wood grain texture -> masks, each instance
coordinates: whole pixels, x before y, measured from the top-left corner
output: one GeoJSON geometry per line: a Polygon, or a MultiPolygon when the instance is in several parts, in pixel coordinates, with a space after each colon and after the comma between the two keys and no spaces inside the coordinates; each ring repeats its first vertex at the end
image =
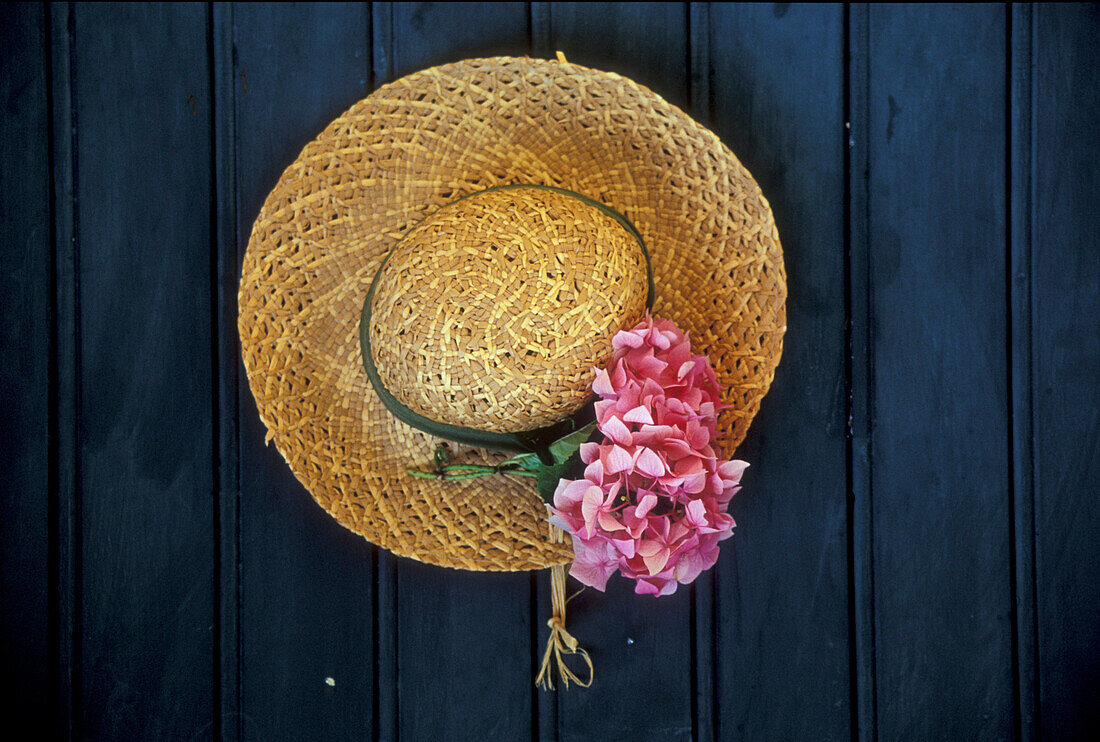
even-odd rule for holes
{"type": "MultiPolygon", "coordinates": [[[[263,446],[264,431],[241,369],[240,378],[240,552],[241,738],[246,739],[364,739],[374,730],[374,654],[372,546],[340,526],[318,506],[294,478],[276,448],[263,446]]],[[[237,259],[244,254],[253,221],[268,191],[302,148],[334,118],[368,92],[370,77],[369,14],[363,6],[253,5],[233,6],[235,61],[233,79],[237,186],[237,259]]]]}
{"type": "Polygon", "coordinates": [[[875,739],[876,725],[874,625],[874,601],[872,460],[873,354],[869,351],[873,347],[870,284],[869,227],[869,94],[870,64],[868,3],[855,3],[847,8],[848,95],[846,128],[848,149],[847,190],[848,375],[849,381],[848,424],[849,505],[848,514],[850,695],[853,738],[866,742],[875,739]]]}
{"type": "MultiPolygon", "coordinates": [[[[591,653],[596,679],[591,689],[558,693],[556,715],[560,740],[589,740],[612,736],[627,728],[639,739],[691,739],[693,727],[693,670],[691,591],[683,588],[673,596],[657,599],[634,595],[632,582],[613,576],[605,594],[587,589],[569,605],[569,629],[591,653]]],[[[675,104],[686,105],[689,93],[687,7],[680,4],[658,4],[638,6],[628,3],[561,3],[548,6],[546,41],[552,50],[562,50],[570,62],[627,75],[675,104]]],[[[571,580],[567,591],[577,590],[577,584],[571,580]]],[[[544,640],[545,630],[539,630],[540,640],[544,640]]]]}
{"type": "MultiPolygon", "coordinates": [[[[400,695],[398,682],[397,619],[397,557],[385,550],[375,550],[374,563],[376,574],[376,584],[374,609],[376,662],[374,690],[375,704],[375,738],[388,741],[398,739],[399,731],[398,719],[400,695]]],[[[372,62],[371,77],[373,89],[393,80],[393,3],[371,3],[371,46],[372,62]]]]}
{"type": "Polygon", "coordinates": [[[869,257],[874,369],[873,492],[877,701],[877,731],[881,738],[1007,738],[1013,734],[1012,616],[1006,318],[1006,12],[1003,6],[874,6],[870,9],[869,156],[869,257]]]}
{"type": "Polygon", "coordinates": [[[723,739],[850,739],[846,516],[845,259],[844,13],[839,5],[814,5],[783,8],[756,6],[711,6],[712,113],[716,132],[756,178],[773,209],[783,248],[788,280],[788,324],[783,357],[773,386],[736,457],[750,462],[742,490],[730,506],[738,525],[717,566],[718,600],[718,738],[723,739]]]}
{"type": "Polygon", "coordinates": [[[216,206],[213,216],[213,313],[214,393],[216,416],[214,447],[216,458],[215,482],[217,501],[214,559],[217,577],[215,644],[218,661],[215,674],[218,706],[213,730],[215,738],[228,742],[237,742],[241,739],[240,612],[239,526],[240,522],[238,383],[239,342],[236,326],[239,273],[236,236],[238,222],[234,91],[233,8],[227,4],[216,4],[210,10],[210,51],[212,75],[213,151],[214,159],[212,172],[216,206]]]}
{"type": "Polygon", "coordinates": [[[52,432],[54,436],[53,465],[54,478],[49,491],[54,510],[51,538],[54,548],[51,570],[53,603],[50,617],[53,628],[54,653],[49,666],[56,715],[51,730],[58,739],[67,739],[72,736],[79,682],[79,638],[77,618],[79,534],[77,515],[78,432],[76,423],[77,375],[79,352],[77,326],[77,282],[74,207],[74,132],[72,109],[71,43],[72,8],[67,4],[58,3],[50,6],[48,17],[51,108],[50,137],[52,145],[51,155],[54,279],[52,330],[54,371],[52,375],[53,409],[52,432]]]}
{"type": "MultiPolygon", "coordinates": [[[[692,703],[692,742],[714,742],[718,737],[718,685],[719,663],[717,627],[719,623],[716,589],[715,569],[708,569],[697,577],[691,587],[692,703]]],[[[712,24],[711,3],[703,2],[687,3],[687,69],[689,76],[687,83],[687,112],[694,120],[712,130],[714,126],[713,65],[712,24]]]]}
{"type": "Polygon", "coordinates": [[[81,635],[78,736],[103,739],[188,738],[208,732],[213,716],[212,421],[210,327],[210,100],[205,11],[201,6],[81,6],[74,8],[72,62],[75,139],[75,243],[78,254],[79,334],[78,390],[80,569],[79,623],[81,635]]]}
{"type": "Polygon", "coordinates": [[[535,671],[531,650],[530,578],[526,573],[506,574],[460,572],[400,559],[397,566],[397,666],[399,738],[408,739],[528,739],[531,735],[535,671]]]}
{"type": "Polygon", "coordinates": [[[1100,687],[1100,519],[1095,498],[1100,488],[1100,256],[1100,211],[1096,208],[1100,186],[1100,148],[1096,142],[1100,123],[1100,45],[1100,10],[1095,5],[1036,6],[1034,19],[1033,144],[1034,209],[1032,214],[1033,370],[1037,620],[1039,644],[1040,732],[1045,739],[1087,738],[1100,726],[1096,697],[1100,687]]]}
{"type": "Polygon", "coordinates": [[[0,302],[6,316],[0,328],[0,387],[6,391],[0,403],[0,429],[4,438],[0,454],[0,597],[0,674],[20,680],[0,698],[0,711],[6,719],[41,728],[51,722],[50,652],[51,472],[51,318],[52,261],[49,158],[50,154],[46,19],[42,6],[23,4],[0,8],[0,48],[5,51],[0,66],[0,187],[4,205],[0,213],[0,302]]]}
{"type": "Polygon", "coordinates": [[[561,3],[545,3],[550,30],[546,36],[552,53],[561,50],[571,62],[615,72],[651,89],[680,108],[687,108],[689,92],[687,5],[680,3],[648,3],[643,6],[627,2],[565,2],[561,3]]]}
{"type": "Polygon", "coordinates": [[[1010,204],[1009,308],[1012,444],[1013,571],[1016,698],[1017,739],[1036,739],[1038,732],[1038,639],[1036,634],[1035,569],[1034,448],[1032,280],[1032,211],[1033,199],[1032,150],[1033,4],[1012,4],[1011,9],[1009,82],[1010,86],[1008,175],[1010,204]]]}
{"type": "MultiPolygon", "coordinates": [[[[390,3],[388,14],[390,21],[391,80],[428,67],[474,57],[510,55],[526,55],[529,51],[529,28],[528,9],[525,3],[503,2],[489,6],[478,3],[390,3]]],[[[385,43],[383,38],[375,37],[375,44],[385,43]]]]}
{"type": "MultiPolygon", "coordinates": [[[[380,618],[394,621],[395,678],[384,680],[396,684],[396,736],[411,739],[522,739],[532,735],[535,692],[531,645],[531,580],[528,574],[467,573],[396,559],[392,593],[384,593],[393,601],[380,603],[380,618]]],[[[376,23],[374,46],[391,65],[384,71],[390,80],[429,66],[477,56],[522,55],[528,52],[528,12],[523,3],[503,3],[488,7],[462,3],[398,3],[385,10],[390,23],[384,34],[376,23]]]]}
{"type": "MultiPolygon", "coordinates": [[[[716,593],[715,569],[702,572],[690,587],[692,601],[690,634],[693,668],[692,707],[692,742],[714,742],[718,737],[718,651],[717,647],[718,601],[716,593]]],[[[688,3],[688,15],[688,114],[703,126],[713,127],[712,67],[712,20],[710,3],[688,3]]]]}

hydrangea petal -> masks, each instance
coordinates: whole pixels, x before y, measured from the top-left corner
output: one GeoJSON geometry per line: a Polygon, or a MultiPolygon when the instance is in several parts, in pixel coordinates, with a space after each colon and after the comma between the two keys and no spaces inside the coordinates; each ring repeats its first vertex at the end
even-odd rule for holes
{"type": "Polygon", "coordinates": [[[616,443],[622,445],[632,445],[632,436],[630,431],[624,423],[617,417],[611,416],[602,427],[602,432],[609,438],[616,443]]]}
{"type": "Polygon", "coordinates": [[[597,515],[597,523],[602,530],[607,533],[612,533],[627,529],[618,519],[605,510],[601,510],[597,515]]]}
{"type": "Polygon", "coordinates": [[[635,540],[628,535],[627,537],[614,537],[609,540],[612,545],[622,553],[625,558],[629,559],[634,557],[636,544],[635,540]]]}
{"type": "Polygon", "coordinates": [[[600,447],[598,443],[592,442],[581,443],[579,450],[579,454],[582,462],[586,464],[591,464],[593,461],[598,460],[600,447]]]}
{"type": "Polygon", "coordinates": [[[629,348],[637,348],[642,346],[645,341],[643,337],[633,331],[620,331],[615,334],[612,339],[612,345],[614,349],[629,348]]]}
{"type": "Polygon", "coordinates": [[[658,498],[655,494],[649,493],[641,498],[633,514],[637,518],[645,518],[648,513],[658,504],[658,498]]]}
{"type": "Polygon", "coordinates": [[[613,337],[611,359],[604,369],[594,369],[592,389],[600,397],[595,406],[597,425],[604,441],[584,444],[579,455],[586,465],[583,481],[559,483],[551,510],[553,523],[573,534],[575,554],[573,575],[602,591],[610,574],[617,571],[636,582],[636,592],[658,596],[674,593],[678,584],[690,582],[717,560],[719,542],[731,536],[734,523],[726,509],[746,466],[744,462],[720,461],[712,445],[717,435],[717,412],[723,408],[716,374],[704,355],[692,355],[688,336],[666,319],[646,317],[640,324],[613,337]]]}
{"type": "Polygon", "coordinates": [[[598,369],[592,387],[593,391],[602,397],[611,396],[616,393],[611,381],[610,377],[606,370],[598,369]]]}
{"type": "Polygon", "coordinates": [[[648,408],[642,405],[640,405],[631,409],[623,415],[623,421],[627,422],[652,425],[654,421],[648,408]]]}
{"type": "Polygon", "coordinates": [[[568,505],[575,502],[578,503],[583,499],[585,492],[590,484],[587,480],[574,480],[572,481],[560,479],[553,498],[555,506],[560,509],[568,507],[568,505]]]}
{"type": "Polygon", "coordinates": [[[604,452],[600,452],[606,474],[617,474],[631,468],[633,463],[631,455],[623,448],[618,445],[613,445],[604,452]]]}
{"type": "Polygon", "coordinates": [[[602,592],[606,590],[606,582],[618,567],[618,561],[603,542],[593,544],[574,536],[573,540],[574,548],[574,560],[569,573],[580,582],[602,592]]]}
{"type": "Polygon", "coordinates": [[[662,548],[654,554],[647,556],[643,556],[643,560],[648,570],[651,575],[661,572],[668,562],[670,554],[667,548],[662,548]]]}
{"type": "Polygon", "coordinates": [[[749,464],[746,462],[738,460],[723,461],[718,467],[718,474],[728,483],[735,484],[739,482],[744,471],[748,468],[749,464]]]}
{"type": "Polygon", "coordinates": [[[691,500],[686,507],[686,519],[689,524],[697,527],[702,526],[706,526],[706,509],[702,500],[691,500]]]}
{"type": "Polygon", "coordinates": [[[642,447],[638,449],[640,452],[634,465],[637,470],[651,477],[658,477],[666,473],[667,469],[661,458],[651,449],[647,447],[642,447]]]}

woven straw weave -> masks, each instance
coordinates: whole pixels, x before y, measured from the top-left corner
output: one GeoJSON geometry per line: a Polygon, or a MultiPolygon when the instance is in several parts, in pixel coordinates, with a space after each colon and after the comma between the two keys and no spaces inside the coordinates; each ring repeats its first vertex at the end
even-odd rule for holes
{"type": "MultiPolygon", "coordinates": [[[[720,423],[720,447],[727,456],[742,439],[770,384],[781,353],[786,289],[780,245],[770,208],[750,175],[714,135],[650,91],[622,77],[566,63],[516,58],[467,60],[415,73],[377,90],[330,124],[284,172],[257,217],[244,261],[239,296],[239,329],[248,381],[269,436],[313,497],[343,525],[393,553],[436,564],[473,570],[521,570],[547,567],[571,560],[571,546],[550,541],[545,509],[528,480],[501,476],[461,481],[414,480],[405,467],[430,468],[436,441],[392,418],[372,391],[361,363],[358,335],[359,311],[382,258],[408,230],[454,199],[500,184],[527,183],[557,186],[589,196],[621,212],[637,227],[649,249],[657,294],[653,311],[690,332],[695,351],[707,353],[727,391],[720,423]]],[[[452,444],[455,461],[493,462],[502,456],[452,444]]]]}
{"type": "Polygon", "coordinates": [[[548,426],[572,414],[591,397],[591,368],[605,365],[612,353],[611,338],[618,330],[635,325],[643,316],[648,288],[645,254],[634,236],[614,218],[574,197],[539,187],[485,191],[444,207],[413,228],[394,249],[381,272],[373,302],[370,332],[374,359],[383,384],[403,405],[434,421],[495,432],[521,432],[548,426]]]}

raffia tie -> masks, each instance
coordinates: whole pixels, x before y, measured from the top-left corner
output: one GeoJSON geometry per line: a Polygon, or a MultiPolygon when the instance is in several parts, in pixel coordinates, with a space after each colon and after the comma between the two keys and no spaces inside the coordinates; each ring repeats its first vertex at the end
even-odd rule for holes
{"type": "MultiPolygon", "coordinates": [[[[540,670],[536,679],[536,685],[545,690],[554,690],[555,687],[551,667],[552,659],[557,668],[559,678],[566,689],[572,681],[581,687],[589,688],[594,678],[594,671],[591,659],[587,651],[579,646],[577,641],[565,628],[567,598],[565,588],[567,566],[559,565],[551,568],[551,592],[553,616],[546,622],[550,629],[550,633],[540,670]],[[583,681],[566,663],[565,655],[581,655],[588,668],[588,679],[583,681]]],[[[551,526],[551,542],[560,543],[564,541],[564,534],[561,529],[551,526]]]]}

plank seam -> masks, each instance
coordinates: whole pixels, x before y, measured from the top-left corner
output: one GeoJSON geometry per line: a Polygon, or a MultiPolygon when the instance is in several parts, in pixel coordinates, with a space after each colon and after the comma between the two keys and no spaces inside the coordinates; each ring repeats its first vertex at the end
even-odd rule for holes
{"type": "MultiPolygon", "coordinates": [[[[549,56],[549,38],[548,9],[544,3],[528,2],[527,7],[528,35],[528,54],[536,58],[549,56]]],[[[541,570],[531,571],[529,586],[529,660],[532,671],[540,665],[540,630],[542,622],[538,620],[541,615],[539,598],[543,580],[540,579],[541,570]]],[[[542,709],[546,707],[548,720],[556,716],[552,706],[553,700],[546,697],[548,694],[532,686],[530,709],[530,738],[532,742],[540,742],[543,738],[543,729],[544,723],[542,709]]],[[[548,733],[550,725],[546,723],[548,733]]],[[[557,740],[556,733],[552,739],[557,740]]]]}
{"type": "MultiPolygon", "coordinates": [[[[710,574],[702,574],[691,587],[689,628],[691,664],[690,689],[691,736],[697,742],[712,742],[716,737],[716,720],[719,716],[716,656],[718,620],[715,614],[717,603],[717,578],[710,574]]],[[[693,118],[709,126],[712,113],[712,72],[709,4],[690,3],[685,6],[687,34],[685,48],[687,80],[687,104],[693,118]]]]}
{"type": "MultiPolygon", "coordinates": [[[[1030,534],[1033,560],[1031,567],[1031,599],[1034,610],[1032,616],[1032,631],[1035,637],[1032,660],[1033,664],[1034,694],[1032,700],[1035,711],[1035,739],[1043,740],[1043,690],[1038,636],[1040,632],[1040,618],[1038,612],[1038,538],[1034,507],[1038,492],[1034,484],[1037,480],[1040,463],[1033,446],[1029,461],[1033,485],[1032,494],[1032,518],[1030,534]]],[[[1035,256],[1031,249],[1035,242],[1035,225],[1034,214],[1036,186],[1035,177],[1036,146],[1034,133],[1029,124],[1026,160],[1029,171],[1029,183],[1027,187],[1027,243],[1029,250],[1027,257],[1027,268],[1030,276],[1035,274],[1035,256]]],[[[1032,371],[1026,394],[1030,404],[1028,421],[1034,432],[1037,376],[1035,370],[1038,364],[1034,343],[1027,354],[1027,366],[1032,371]]],[[[1035,74],[1035,58],[1031,56],[1027,69],[1030,97],[1027,112],[1029,123],[1034,122],[1037,104],[1034,90],[1035,74]]],[[[1037,329],[1034,297],[1030,291],[1027,300],[1027,327],[1030,339],[1034,339],[1037,329]]],[[[1033,55],[1036,45],[1038,26],[1035,7],[1032,3],[1029,7],[1030,30],[1028,43],[1033,55]]]]}
{"type": "Polygon", "coordinates": [[[219,468],[220,460],[220,395],[219,350],[221,331],[219,319],[218,282],[219,247],[217,214],[219,207],[217,169],[217,104],[215,91],[213,9],[212,4],[205,8],[208,78],[211,99],[210,136],[210,183],[214,198],[210,204],[209,225],[210,232],[209,281],[211,334],[210,339],[211,409],[213,423],[211,427],[211,476],[213,535],[212,552],[214,579],[212,594],[213,611],[212,619],[215,629],[212,633],[212,678],[213,716],[211,729],[214,739],[222,739],[222,683],[221,660],[222,653],[221,548],[221,480],[219,468]]]}
{"type": "MultiPolygon", "coordinates": [[[[372,670],[372,689],[371,693],[372,715],[372,740],[382,740],[381,703],[380,683],[381,679],[380,630],[381,623],[380,608],[380,595],[382,587],[382,579],[380,567],[379,548],[371,548],[371,568],[375,578],[375,588],[371,594],[372,636],[372,654],[375,660],[372,670]]],[[[368,8],[368,26],[371,72],[370,77],[372,90],[377,88],[379,81],[377,75],[380,66],[375,41],[374,27],[376,14],[375,10],[377,3],[369,3],[368,8]]]]}
{"type": "MultiPolygon", "coordinates": [[[[546,692],[535,689],[532,706],[532,739],[538,742],[549,742],[561,739],[560,691],[546,692]]],[[[549,601],[542,596],[550,596],[549,570],[541,570],[534,573],[532,583],[534,592],[531,610],[531,670],[540,666],[542,646],[540,640],[543,623],[539,618],[550,613],[549,601]]],[[[537,58],[550,58],[552,54],[552,6],[545,2],[530,2],[529,9],[530,54],[537,58]]]]}
{"type": "Polygon", "coordinates": [[[1008,129],[1006,147],[1006,195],[1010,218],[1006,219],[1008,360],[1010,400],[1008,414],[1009,424],[1010,528],[1014,552],[1010,570],[1012,593],[1012,658],[1014,681],[1014,731],[1018,739],[1040,738],[1035,557],[1033,372],[1032,233],[1033,184],[1032,171],[1032,128],[1034,99],[1032,93],[1033,8],[1029,5],[1012,4],[1007,43],[1008,129]]]}
{"type": "Polygon", "coordinates": [[[845,76],[848,134],[845,176],[847,194],[845,227],[847,248],[845,257],[847,358],[846,365],[848,419],[846,462],[848,484],[847,531],[848,587],[851,726],[852,740],[868,741],[877,738],[875,673],[872,444],[874,371],[872,353],[871,267],[868,232],[870,215],[869,168],[869,103],[870,71],[869,6],[863,3],[845,7],[845,45],[847,60],[845,76]]]}
{"type": "MultiPolygon", "coordinates": [[[[374,618],[373,647],[375,659],[373,701],[375,705],[375,739],[398,741],[400,736],[399,722],[400,714],[400,679],[397,673],[398,664],[396,653],[399,629],[397,622],[398,588],[395,557],[376,547],[372,551],[372,562],[376,580],[372,606],[374,618]]],[[[374,89],[392,80],[395,68],[394,59],[395,47],[392,3],[371,3],[370,10],[371,79],[374,89]]]]}
{"type": "Polygon", "coordinates": [[[60,539],[60,503],[59,388],[60,353],[58,324],[60,310],[59,291],[61,283],[58,276],[59,258],[58,200],[57,153],[54,82],[54,71],[52,39],[53,31],[52,13],[42,3],[46,101],[46,110],[50,123],[47,129],[49,242],[52,248],[48,260],[47,289],[49,293],[48,348],[47,372],[48,384],[47,407],[47,519],[49,535],[47,550],[47,573],[49,577],[47,614],[48,618],[47,634],[48,652],[47,684],[50,694],[47,706],[51,717],[56,720],[63,718],[61,675],[62,653],[60,603],[61,578],[60,539]]]}
{"type": "Polygon", "coordinates": [[[80,529],[78,424],[80,349],[78,230],[75,203],[76,167],[76,111],[73,102],[73,43],[74,9],[70,3],[50,6],[47,20],[50,45],[48,56],[49,74],[47,87],[51,119],[50,133],[51,223],[53,234],[53,301],[51,328],[55,336],[51,388],[52,479],[50,497],[53,510],[51,524],[55,542],[51,617],[55,624],[54,698],[58,708],[55,717],[60,737],[70,739],[79,737],[80,695],[80,601],[81,548],[80,529]]]}
{"type": "Polygon", "coordinates": [[[215,619],[216,675],[215,738],[238,740],[243,738],[240,624],[239,411],[239,381],[235,337],[235,294],[239,246],[236,233],[237,213],[236,169],[235,62],[233,50],[234,18],[231,5],[218,3],[209,10],[210,85],[211,95],[211,177],[215,197],[211,218],[212,248],[211,263],[213,409],[214,416],[215,494],[215,619]]]}

